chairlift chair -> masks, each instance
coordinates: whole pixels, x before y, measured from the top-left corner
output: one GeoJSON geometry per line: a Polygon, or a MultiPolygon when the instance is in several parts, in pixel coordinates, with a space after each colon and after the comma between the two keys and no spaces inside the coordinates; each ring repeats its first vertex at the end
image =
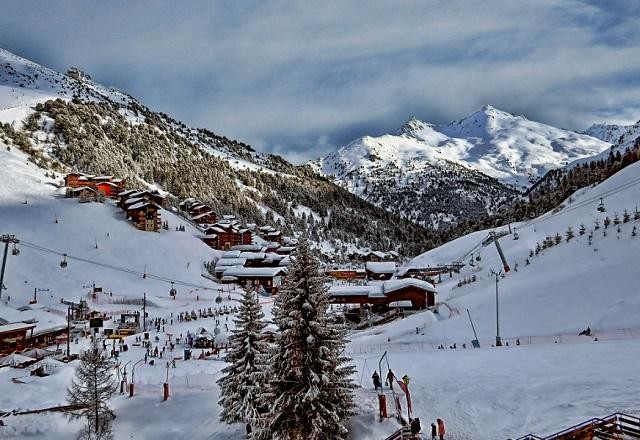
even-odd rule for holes
{"type": "Polygon", "coordinates": [[[605,206],[604,205],[603,200],[604,199],[600,198],[600,201],[597,208],[597,211],[602,212],[606,212],[605,206]]]}
{"type": "Polygon", "coordinates": [[[479,262],[482,260],[481,256],[479,253],[476,257],[476,261],[479,262]]]}
{"type": "Polygon", "coordinates": [[[170,293],[169,291],[171,297],[175,297],[177,293],[176,289],[174,287],[174,283],[172,280],[171,285],[170,293]]]}
{"type": "Polygon", "coordinates": [[[513,236],[513,240],[518,240],[519,238],[519,236],[517,232],[514,232],[513,236]]]}
{"type": "Polygon", "coordinates": [[[12,250],[12,255],[16,256],[20,254],[20,251],[16,246],[14,242],[14,246],[12,250]]]}
{"type": "Polygon", "coordinates": [[[471,256],[471,257],[469,261],[469,266],[474,267],[475,267],[474,258],[472,253],[471,256]]]}
{"type": "Polygon", "coordinates": [[[60,267],[64,269],[65,268],[66,268],[68,264],[66,260],[66,254],[63,254],[63,259],[60,263],[60,267]]]}

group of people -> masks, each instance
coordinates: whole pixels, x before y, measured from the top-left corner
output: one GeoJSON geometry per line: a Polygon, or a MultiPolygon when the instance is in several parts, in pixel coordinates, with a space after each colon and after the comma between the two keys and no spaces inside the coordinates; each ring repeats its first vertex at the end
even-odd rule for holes
{"type": "MultiPolygon", "coordinates": [[[[373,384],[376,391],[382,391],[382,386],[381,379],[377,371],[374,370],[372,377],[373,384]]],[[[390,368],[386,377],[386,383],[392,391],[393,389],[393,385],[396,380],[395,375],[390,368]]],[[[402,382],[408,387],[410,380],[409,376],[405,374],[402,378],[402,382]]]]}
{"type": "MultiPolygon", "coordinates": [[[[435,423],[431,423],[431,436],[432,440],[436,440],[438,439],[443,440],[446,432],[444,420],[440,418],[438,418],[435,423]]],[[[421,430],[421,426],[420,419],[416,417],[410,420],[410,429],[412,434],[418,434],[421,430]]],[[[374,370],[372,377],[373,384],[376,391],[382,391],[382,385],[380,376],[377,371],[374,370]]],[[[386,383],[393,391],[393,384],[396,380],[396,376],[390,368],[386,377],[386,383]]],[[[405,374],[402,378],[402,383],[408,387],[410,380],[409,376],[405,374]]]]}
{"type": "MultiPolygon", "coordinates": [[[[443,440],[446,433],[445,424],[442,418],[438,418],[435,423],[431,423],[431,440],[443,440]]],[[[418,435],[421,431],[421,426],[420,419],[416,417],[410,420],[410,424],[409,424],[411,435],[418,435]]]]}

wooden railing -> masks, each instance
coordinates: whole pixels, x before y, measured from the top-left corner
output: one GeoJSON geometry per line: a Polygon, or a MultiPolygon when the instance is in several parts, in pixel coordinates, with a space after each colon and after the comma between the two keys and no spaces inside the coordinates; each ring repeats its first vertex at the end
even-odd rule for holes
{"type": "Polygon", "coordinates": [[[516,440],[586,440],[601,439],[603,440],[640,439],[640,418],[621,413],[617,413],[601,418],[594,418],[586,421],[545,437],[540,437],[530,434],[519,438],[516,440]]]}

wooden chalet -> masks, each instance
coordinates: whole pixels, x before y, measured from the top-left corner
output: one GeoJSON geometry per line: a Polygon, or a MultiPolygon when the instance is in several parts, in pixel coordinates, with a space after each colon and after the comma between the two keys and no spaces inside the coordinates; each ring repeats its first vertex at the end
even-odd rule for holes
{"type": "Polygon", "coordinates": [[[437,292],[433,285],[423,280],[411,279],[396,279],[377,283],[372,283],[368,285],[350,286],[333,286],[329,289],[330,301],[335,304],[368,304],[380,309],[389,308],[392,303],[405,302],[411,302],[411,309],[418,310],[435,305],[435,296],[437,292]]]}
{"type": "Polygon", "coordinates": [[[272,243],[277,243],[278,245],[282,245],[283,239],[282,233],[278,230],[271,226],[263,226],[258,229],[258,235],[263,239],[268,241],[272,243]]]}
{"type": "Polygon", "coordinates": [[[348,268],[336,268],[324,271],[326,275],[335,279],[342,281],[363,280],[367,278],[367,274],[365,270],[357,268],[356,269],[348,268]]]}
{"type": "Polygon", "coordinates": [[[27,333],[31,330],[36,327],[36,324],[30,323],[19,322],[4,325],[0,325],[0,354],[9,354],[15,351],[21,350],[28,347],[28,342],[27,333]]]}
{"type": "Polygon", "coordinates": [[[366,273],[368,278],[372,280],[390,280],[395,274],[397,270],[396,266],[394,262],[378,262],[368,261],[365,266],[366,273]]]}
{"type": "Polygon", "coordinates": [[[95,189],[88,186],[80,186],[82,187],[68,188],[66,194],[67,197],[79,198],[80,202],[84,202],[97,201],[98,199],[98,193],[95,189]]]}
{"type": "Polygon", "coordinates": [[[88,187],[99,192],[104,196],[110,198],[115,198],[118,194],[124,190],[125,183],[123,179],[115,178],[112,176],[98,176],[75,172],[66,175],[64,179],[65,182],[65,186],[74,189],[84,187],[88,187]]]}
{"type": "Polygon", "coordinates": [[[218,217],[216,213],[210,210],[201,213],[192,217],[192,219],[196,224],[203,225],[210,224],[214,224],[218,221],[218,217]]]}
{"type": "Polygon", "coordinates": [[[145,200],[141,200],[127,206],[126,207],[126,211],[127,219],[130,219],[139,230],[156,232],[160,230],[161,224],[159,206],[152,202],[145,200]]]}
{"type": "Polygon", "coordinates": [[[266,293],[275,294],[282,283],[287,270],[282,267],[254,267],[232,266],[223,272],[221,279],[222,283],[236,283],[242,286],[252,286],[255,288],[262,288],[266,293]]]}
{"type": "Polygon", "coordinates": [[[244,245],[251,245],[253,241],[253,236],[250,230],[244,228],[236,221],[227,222],[221,221],[208,227],[204,231],[205,235],[200,237],[206,244],[215,249],[222,250],[230,250],[233,246],[244,245]]]}

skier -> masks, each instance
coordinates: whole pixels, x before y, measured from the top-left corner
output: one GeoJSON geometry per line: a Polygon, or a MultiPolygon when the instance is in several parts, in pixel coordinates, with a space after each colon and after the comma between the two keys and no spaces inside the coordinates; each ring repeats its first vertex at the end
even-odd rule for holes
{"type": "Polygon", "coordinates": [[[443,420],[439,418],[437,419],[438,433],[439,439],[442,440],[444,439],[444,436],[446,432],[445,429],[445,425],[443,420]]]}
{"type": "Polygon", "coordinates": [[[378,375],[377,371],[374,371],[372,378],[375,390],[382,389],[382,388],[379,375],[378,375]]]}
{"type": "Polygon", "coordinates": [[[407,387],[408,387],[410,380],[409,376],[405,374],[402,379],[402,380],[407,387]]]}
{"type": "Polygon", "coordinates": [[[437,428],[434,422],[433,424],[432,422],[431,427],[431,440],[437,440],[437,428]]]}
{"type": "Polygon", "coordinates": [[[387,381],[389,386],[392,391],[393,389],[393,383],[395,380],[395,376],[391,369],[390,371],[389,369],[387,376],[387,381]]]}

